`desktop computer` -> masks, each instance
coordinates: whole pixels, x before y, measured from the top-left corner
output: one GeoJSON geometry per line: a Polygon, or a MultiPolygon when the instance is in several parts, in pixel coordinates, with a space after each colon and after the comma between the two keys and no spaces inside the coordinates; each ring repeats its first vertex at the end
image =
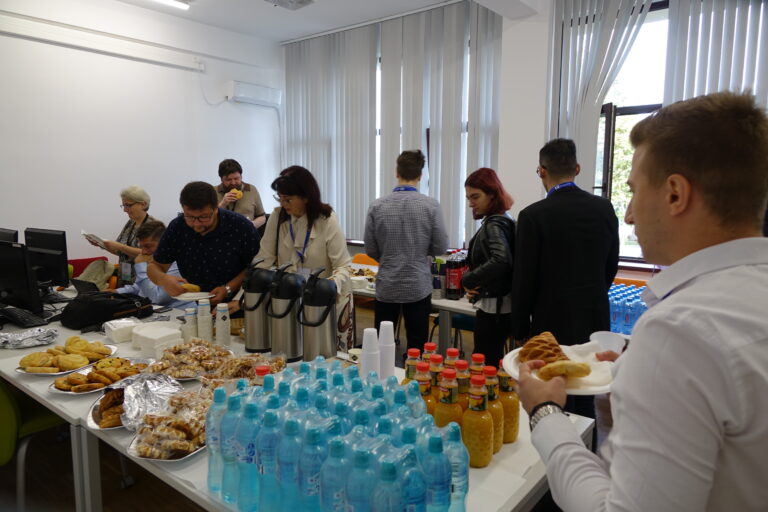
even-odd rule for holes
{"type": "Polygon", "coordinates": [[[33,271],[30,266],[26,246],[22,244],[6,242],[0,242],[0,266],[3,270],[0,274],[0,303],[6,306],[12,306],[26,310],[37,315],[43,316],[43,305],[33,271]]]}
{"type": "Polygon", "coordinates": [[[24,232],[26,246],[28,250],[28,256],[37,281],[42,287],[61,286],[65,287],[69,285],[66,237],[65,231],[33,228],[27,228],[24,232]]]}
{"type": "Polygon", "coordinates": [[[5,228],[0,228],[0,241],[11,242],[18,242],[18,232],[19,231],[5,228]]]}

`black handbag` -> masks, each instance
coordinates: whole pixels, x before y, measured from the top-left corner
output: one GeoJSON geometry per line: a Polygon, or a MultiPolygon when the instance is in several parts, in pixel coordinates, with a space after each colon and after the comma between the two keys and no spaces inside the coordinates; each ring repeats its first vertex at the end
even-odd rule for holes
{"type": "Polygon", "coordinates": [[[151,301],[147,298],[132,294],[125,294],[108,291],[81,293],[70,302],[62,311],[60,321],[63,326],[72,329],[90,330],[94,327],[99,328],[105,321],[126,317],[134,317],[141,318],[149,316],[154,312],[151,301]]]}

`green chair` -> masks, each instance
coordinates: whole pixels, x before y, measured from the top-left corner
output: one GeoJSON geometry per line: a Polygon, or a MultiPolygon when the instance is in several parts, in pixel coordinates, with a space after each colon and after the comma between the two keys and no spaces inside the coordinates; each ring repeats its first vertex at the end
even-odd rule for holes
{"type": "Polygon", "coordinates": [[[11,461],[17,455],[16,470],[16,510],[20,512],[25,510],[25,467],[26,451],[32,435],[64,423],[64,420],[35,401],[12,388],[4,380],[0,378],[0,433],[0,465],[4,465],[11,461]]]}

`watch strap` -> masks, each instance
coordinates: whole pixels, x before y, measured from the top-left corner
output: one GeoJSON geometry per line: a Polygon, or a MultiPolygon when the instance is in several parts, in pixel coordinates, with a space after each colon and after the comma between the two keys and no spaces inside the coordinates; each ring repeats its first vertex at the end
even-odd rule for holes
{"type": "Polygon", "coordinates": [[[555,402],[551,401],[547,401],[536,405],[532,408],[529,421],[530,430],[533,431],[537,424],[545,417],[551,414],[558,413],[566,413],[561,406],[555,402]]]}

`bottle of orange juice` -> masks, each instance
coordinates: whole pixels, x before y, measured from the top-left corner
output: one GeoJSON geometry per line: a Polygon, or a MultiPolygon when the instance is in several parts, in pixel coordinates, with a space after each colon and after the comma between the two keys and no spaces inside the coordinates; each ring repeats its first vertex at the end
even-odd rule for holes
{"type": "Polygon", "coordinates": [[[493,431],[494,425],[492,415],[487,409],[487,391],[485,385],[485,380],[483,376],[475,375],[470,379],[469,402],[469,407],[464,413],[462,420],[462,438],[469,454],[469,466],[477,468],[486,467],[490,462],[493,455],[493,431]]]}
{"type": "Polygon", "coordinates": [[[424,349],[421,357],[423,361],[429,362],[432,354],[436,353],[437,349],[437,345],[434,343],[428,342],[424,344],[424,349]]]}
{"type": "Polygon", "coordinates": [[[405,378],[401,381],[400,385],[405,385],[413,379],[416,372],[416,365],[420,359],[420,350],[416,348],[410,348],[407,352],[407,357],[405,361],[405,378]]]}
{"type": "Polygon", "coordinates": [[[458,383],[456,379],[456,370],[452,368],[448,368],[442,371],[439,387],[440,394],[438,403],[436,403],[434,417],[436,426],[443,427],[453,421],[461,425],[464,411],[458,403],[458,383]]]}
{"type": "Polygon", "coordinates": [[[456,370],[456,376],[458,384],[458,402],[464,412],[468,407],[468,400],[470,384],[470,379],[471,375],[469,371],[469,365],[466,360],[458,359],[455,364],[456,370]]]}
{"type": "Polygon", "coordinates": [[[492,366],[485,366],[484,371],[488,400],[488,410],[492,416],[494,425],[493,444],[493,453],[497,453],[501,448],[503,443],[504,421],[504,414],[503,407],[499,399],[499,380],[497,376],[497,369],[492,366]]]}
{"type": "Polygon", "coordinates": [[[483,376],[483,369],[485,365],[485,358],[484,354],[480,353],[473,353],[471,356],[471,362],[469,368],[471,375],[478,375],[483,376]]]}
{"type": "Polygon", "coordinates": [[[429,369],[429,363],[422,361],[416,364],[417,369],[413,379],[419,383],[419,388],[422,398],[425,402],[428,414],[433,414],[436,403],[435,399],[431,392],[431,375],[429,369]]]}
{"type": "Polygon", "coordinates": [[[440,375],[444,369],[443,362],[443,357],[439,354],[432,354],[430,357],[430,362],[429,369],[431,377],[432,394],[436,401],[439,399],[440,393],[440,375]]]}
{"type": "Polygon", "coordinates": [[[459,356],[459,350],[456,348],[448,348],[446,351],[446,356],[444,360],[444,364],[445,368],[455,368],[455,363],[459,356]]]}
{"type": "Polygon", "coordinates": [[[515,390],[515,381],[504,369],[500,360],[499,370],[497,375],[499,380],[499,399],[502,405],[504,413],[504,428],[503,443],[511,443],[516,441],[518,435],[519,423],[519,398],[515,390]]]}

